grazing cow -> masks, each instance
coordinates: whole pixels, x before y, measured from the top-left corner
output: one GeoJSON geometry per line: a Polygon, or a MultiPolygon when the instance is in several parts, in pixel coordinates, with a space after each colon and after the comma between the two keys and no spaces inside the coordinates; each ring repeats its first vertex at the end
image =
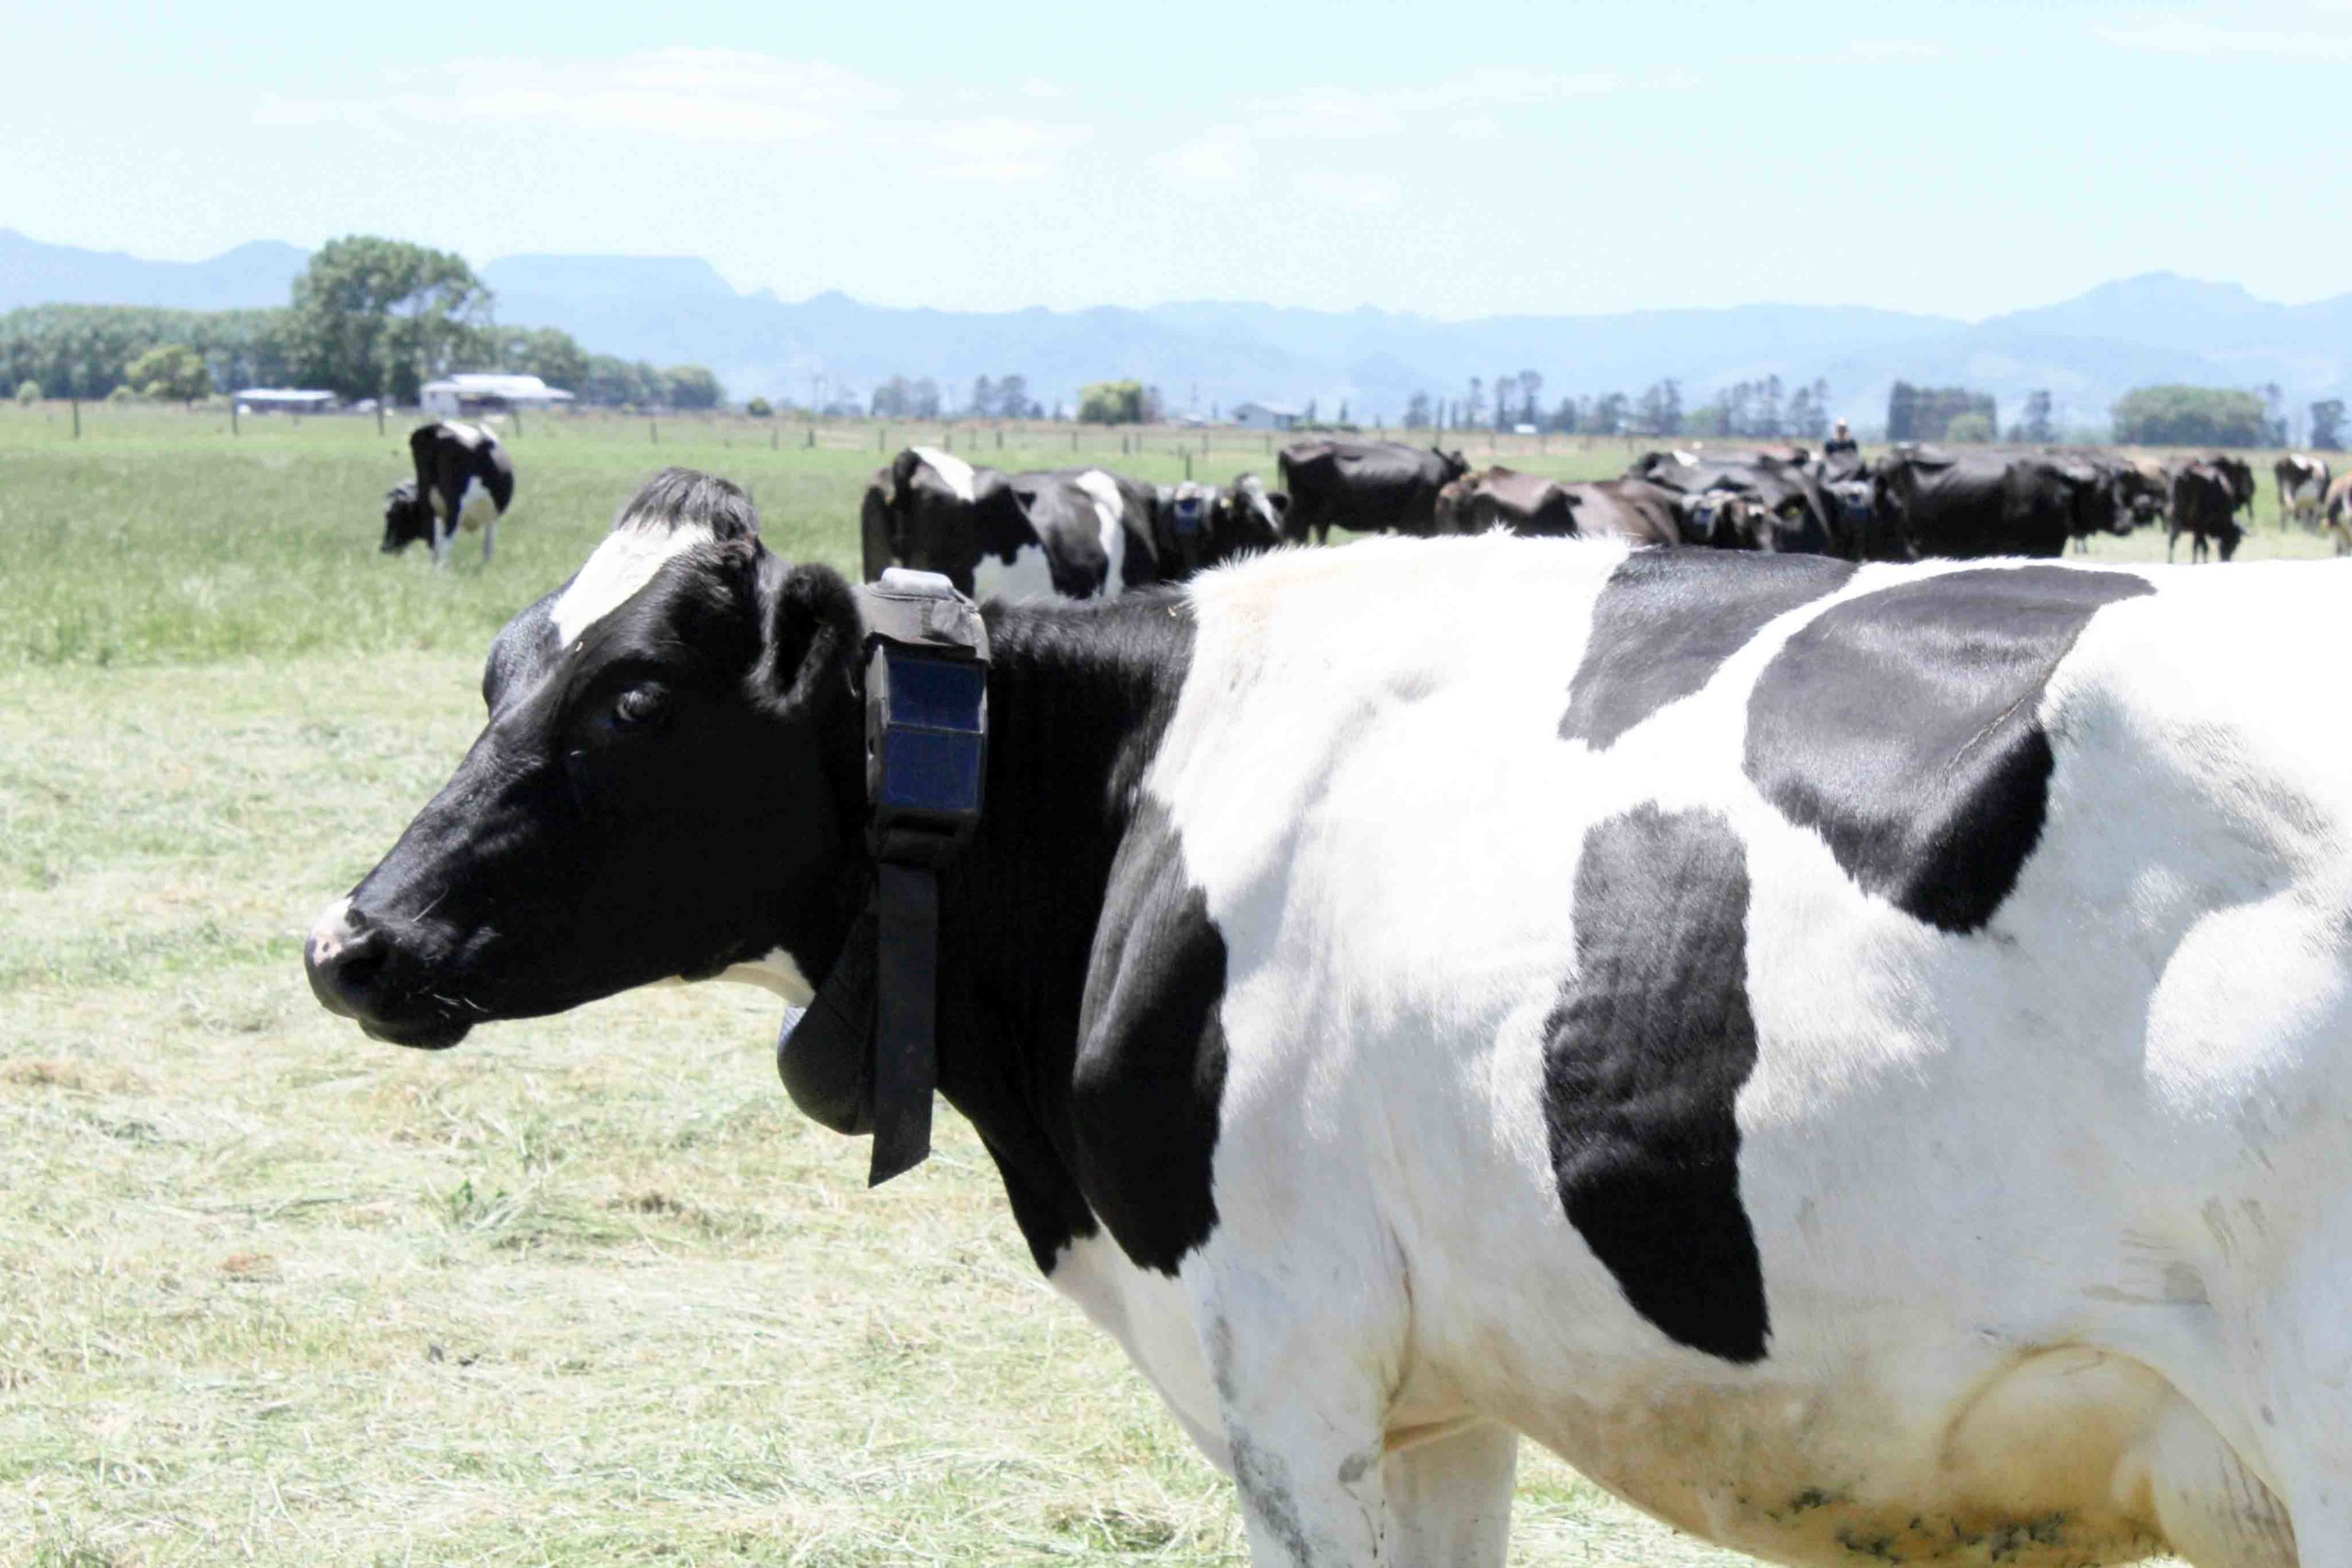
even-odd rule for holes
{"type": "Polygon", "coordinates": [[[1692,543],[1779,553],[1855,554],[1841,536],[1838,510],[1819,478],[1806,466],[1775,452],[1700,453],[1671,451],[1645,453],[1628,468],[1626,476],[1672,490],[1685,498],[1686,536],[1692,543]]]}
{"type": "MultiPolygon", "coordinates": [[[[2349,569],[2297,565],[2218,574],[2035,564],[1889,566],[1488,536],[1270,555],[1173,591],[1097,604],[988,606],[984,806],[962,853],[936,875],[936,949],[909,994],[935,1001],[935,1088],[978,1130],[1040,1269],[1128,1352],[1236,1491],[1259,1568],[1503,1563],[1520,1433],[1678,1528],[1785,1563],[2113,1564],[2170,1551],[2201,1568],[2352,1568],[2352,773],[2324,725],[2349,569]]],[[[740,491],[681,480],[647,491],[572,581],[513,620],[492,651],[483,734],[386,856],[311,932],[305,964],[319,998],[381,1040],[424,1048],[664,978],[739,976],[822,1004],[874,962],[864,677],[876,600],[764,550],[740,491]]],[[[796,1086],[882,1071],[858,1024],[782,1054],[796,1086]]]]}
{"type": "Polygon", "coordinates": [[[861,527],[865,574],[872,581],[891,565],[938,572],[968,595],[999,600],[1108,597],[1160,580],[1154,492],[1135,481],[1095,468],[1008,475],[932,447],[904,449],[872,479],[863,500],[861,527]]]}
{"type": "Polygon", "coordinates": [[[1390,443],[1317,440],[1286,446],[1278,456],[1283,487],[1292,499],[1285,521],[1285,539],[1302,543],[1311,535],[1319,545],[1335,525],[1356,531],[1391,531],[1425,536],[1435,530],[1435,502],[1440,490],[1470,471],[1463,455],[1390,443]]]}
{"type": "Polygon", "coordinates": [[[1181,581],[1221,561],[1270,549],[1283,542],[1282,526],[1289,498],[1283,492],[1268,491],[1258,475],[1244,472],[1226,488],[1189,480],[1157,487],[1153,515],[1164,581],[1181,581]]]}
{"type": "Polygon", "coordinates": [[[2064,554],[2070,539],[2112,525],[2112,498],[2089,465],[2040,455],[1981,449],[1951,450],[1905,446],[1890,453],[1877,464],[1874,491],[1881,532],[1918,558],[2055,557],[2064,554]]]}
{"type": "Polygon", "coordinates": [[[1571,496],[1560,481],[1494,465],[1481,473],[1468,474],[1452,480],[1441,490],[1435,502],[1434,528],[1438,534],[1480,534],[1499,527],[1521,535],[1564,536],[1580,532],[1571,496]]]}
{"type": "Polygon", "coordinates": [[[2249,520],[2259,491],[2252,467],[2245,459],[2232,453],[2216,453],[2202,460],[2205,465],[2220,472],[2224,478],[2233,501],[2232,512],[2242,510],[2247,512],[2249,520]]]}
{"type": "Polygon", "coordinates": [[[2171,559],[2179,536],[2184,531],[2192,535],[2192,563],[2208,559],[2209,543],[2217,547],[2222,561],[2231,561],[2244,534],[2234,516],[2238,507],[2234,476],[2217,463],[2198,462],[2182,468],[2174,476],[2166,558],[2171,559]]]}
{"type": "Polygon", "coordinates": [[[2324,531],[2334,540],[2335,555],[2352,554],[2352,473],[2333,479],[2329,488],[2323,511],[2322,525],[2324,531]]]}
{"type": "Polygon", "coordinates": [[[382,551],[395,554],[411,542],[427,543],[435,566],[445,565],[457,532],[481,530],[483,536],[483,561],[492,558],[497,525],[511,504],[514,488],[514,468],[505,448],[492,431],[475,424],[443,421],[418,426],[409,437],[415,475],[413,488],[398,487],[387,496],[382,551]]]}
{"type": "Polygon", "coordinates": [[[1622,479],[1573,483],[1562,487],[1567,494],[1577,535],[1589,538],[1611,539],[1637,546],[1671,547],[1690,543],[1685,533],[1681,496],[1664,488],[1640,479],[1622,479]]]}
{"type": "Polygon", "coordinates": [[[2319,457],[2290,453],[2281,455],[2273,466],[2282,522],[2311,526],[2318,522],[2331,485],[2331,469],[2326,461],[2319,457]]]}

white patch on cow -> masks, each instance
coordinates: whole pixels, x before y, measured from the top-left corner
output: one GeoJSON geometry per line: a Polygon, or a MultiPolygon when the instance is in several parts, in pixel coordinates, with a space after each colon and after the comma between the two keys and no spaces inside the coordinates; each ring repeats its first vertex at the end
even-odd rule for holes
{"type": "Polygon", "coordinates": [[[341,952],[347,931],[348,917],[353,900],[347,896],[334,901],[322,911],[314,921],[307,942],[308,955],[314,961],[327,961],[341,952]]]}
{"type": "Polygon", "coordinates": [[[1055,600],[1060,597],[1054,583],[1046,553],[1040,544],[1023,544],[1009,565],[995,554],[983,554],[974,569],[975,600],[1010,604],[1055,600]]]}
{"type": "Polygon", "coordinates": [[[1117,1341],[1159,1393],[1188,1434],[1220,1470],[1231,1471],[1216,1397],[1204,1359],[1191,1304],[1180,1282],[1157,1272],[1136,1268],[1106,1232],[1072,1239],[1057,1258],[1047,1279],[1055,1289],[1077,1304],[1093,1323],[1117,1341]]]}
{"type": "Polygon", "coordinates": [[[460,490],[458,506],[458,525],[467,531],[476,531],[498,520],[500,513],[494,499],[487,487],[476,476],[469,475],[460,490]]]}
{"type": "Polygon", "coordinates": [[[444,422],[443,427],[446,433],[462,446],[469,449],[497,445],[497,435],[486,428],[476,424],[456,422],[444,422]]]}
{"type": "Polygon", "coordinates": [[[935,471],[961,502],[969,502],[976,498],[976,470],[970,463],[950,453],[926,446],[911,448],[918,458],[935,471]]]}
{"type": "Polygon", "coordinates": [[[548,612],[558,648],[569,649],[593,626],[645,587],[668,561],[715,538],[709,526],[700,524],[677,525],[630,519],[615,529],[601,543],[548,612]]]}
{"type": "MultiPolygon", "coordinates": [[[[1234,1348],[1224,1427],[1268,1453],[1306,1533],[1359,1529],[1329,1463],[1384,1434],[1363,1425],[1402,1406],[1507,1421],[1619,1495],[1707,1539],[1786,1562],[1848,1562],[1859,1539],[1897,1556],[2011,1530],[2019,1564],[2130,1560],[2141,1528],[2190,1531],[2223,1515],[2339,1542],[2332,1491],[2352,1468],[2352,1323],[2343,1312],[2352,1209],[2352,780],[2332,694],[2350,568],[2302,563],[2141,571],[2158,592],[2098,611],[2039,699],[2056,763],[2041,838],[1986,931],[1940,932],[1855,885],[1817,832],[1783,818],[1744,773],[1749,694],[1787,638],[1835,604],[1906,581],[2020,563],[1863,566],[1842,589],[1771,621],[1705,682],[1597,750],[1558,728],[1619,546],[1482,536],[1280,553],[1196,581],[1192,664],[1143,789],[1164,808],[1226,949],[1226,1071],[1212,1171],[1219,1226],[1181,1269],[1205,1340],[1234,1348]],[[1767,1359],[1737,1367],[1674,1343],[1640,1314],[1562,1213],[1544,1117],[1545,1022],[1577,964],[1574,889],[1590,828],[1640,806],[1716,814],[1743,843],[1750,891],[1744,958],[1758,1057],[1737,1100],[1739,1181],[1771,1308],[1767,1359]]],[[[1125,1285],[1093,1263],[1066,1286],[1162,1382],[1169,1358],[1138,1346],[1125,1285]]]]}
{"type": "Polygon", "coordinates": [[[1126,535],[1125,525],[1125,500],[1114,478],[1098,469],[1080,474],[1075,482],[1091,498],[1096,513],[1102,547],[1106,558],[1105,580],[1100,592],[1102,597],[1116,597],[1123,592],[1126,535]]]}
{"type": "Polygon", "coordinates": [[[770,991],[795,1008],[807,1008],[813,997],[813,987],[790,953],[779,946],[758,959],[731,965],[714,978],[720,981],[751,985],[770,991]]]}

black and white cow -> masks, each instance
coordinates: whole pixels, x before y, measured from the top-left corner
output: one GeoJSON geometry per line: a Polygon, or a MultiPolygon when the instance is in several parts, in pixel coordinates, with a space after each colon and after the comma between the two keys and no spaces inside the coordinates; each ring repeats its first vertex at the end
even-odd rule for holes
{"type": "Polygon", "coordinates": [[[1189,480],[1157,487],[1153,518],[1163,581],[1180,581],[1208,567],[1280,546],[1289,497],[1282,491],[1269,491],[1257,474],[1244,472],[1227,487],[1189,480]]]}
{"type": "MultiPolygon", "coordinates": [[[[977,838],[939,880],[938,1089],[983,1137],[1039,1268],[1129,1353],[1238,1492],[1258,1565],[1502,1564],[1519,1434],[1692,1534],[1787,1562],[2115,1563],[2169,1550],[2201,1568],[2352,1568],[2352,772],[2325,711],[2351,567],[2278,564],[2224,574],[2013,561],[1884,565],[1489,536],[1285,552],[1106,604],[989,606],[987,803],[977,838]]],[[[800,1000],[842,952],[876,873],[864,846],[859,607],[840,576],[767,553],[740,491],[689,476],[657,482],[571,582],[514,619],[492,651],[483,735],[379,864],[319,919],[306,952],[317,995],[380,1039],[424,1048],[667,977],[755,976],[800,1000]]]]}
{"type": "Polygon", "coordinates": [[[511,458],[494,434],[483,426],[454,422],[437,422],[418,427],[409,436],[415,474],[413,484],[397,487],[387,495],[382,551],[396,554],[412,542],[426,543],[436,567],[447,563],[449,547],[458,531],[482,531],[484,562],[492,558],[497,525],[512,502],[515,479],[511,458]]]}
{"type": "Polygon", "coordinates": [[[870,480],[862,503],[863,563],[869,581],[890,565],[939,572],[967,595],[1002,602],[1108,597],[1158,581],[1162,574],[1155,526],[1156,497],[1148,486],[1096,468],[1009,475],[932,447],[904,449],[870,480]]]}
{"type": "Polygon", "coordinates": [[[2338,555],[2352,553],[2352,474],[2346,474],[2332,479],[2324,505],[2321,519],[2322,532],[2333,541],[2335,553],[2338,555]]]}
{"type": "Polygon", "coordinates": [[[2315,455],[2284,453],[2274,462],[2274,473],[2282,521],[2309,526],[2318,524],[2331,483],[2331,469],[2325,459],[2315,455]]]}

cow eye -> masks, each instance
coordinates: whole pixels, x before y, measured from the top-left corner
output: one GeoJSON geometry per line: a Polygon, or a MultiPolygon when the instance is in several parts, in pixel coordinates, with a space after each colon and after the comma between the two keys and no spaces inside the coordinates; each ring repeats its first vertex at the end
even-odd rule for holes
{"type": "Polygon", "coordinates": [[[645,684],[626,688],[614,698],[609,716],[610,722],[616,728],[639,729],[655,727],[666,716],[669,706],[668,694],[659,686],[645,684]]]}

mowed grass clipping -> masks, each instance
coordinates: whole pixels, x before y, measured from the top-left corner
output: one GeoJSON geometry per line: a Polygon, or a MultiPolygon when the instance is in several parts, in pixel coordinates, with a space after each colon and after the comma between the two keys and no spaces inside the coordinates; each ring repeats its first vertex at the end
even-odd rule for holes
{"type": "MultiPolygon", "coordinates": [[[[377,556],[378,499],[407,460],[368,420],[247,424],[241,437],[179,413],[96,416],[77,446],[56,417],[0,411],[0,1562],[98,1568],[141,1564],[1224,1563],[1246,1561],[1230,1498],[1114,1347],[1039,1280],[969,1129],[948,1114],[933,1162],[877,1193],[864,1190],[865,1148],[800,1121],[773,1077],[774,1000],[723,986],[639,993],[553,1020],[494,1026],[438,1056],[375,1044],[315,1008],[300,972],[300,939],[317,908],[364,872],[450,769],[478,727],[480,660],[497,625],[573,570],[636,482],[664,460],[717,468],[754,489],[771,544],[795,558],[850,561],[870,432],[810,450],[714,421],[698,442],[585,422],[515,440],[521,497],[488,570],[470,540],[451,572],[377,556]]],[[[1524,1454],[1513,1562],[1685,1567],[1737,1561],[1673,1537],[1531,1449],[1524,1454]]],[[[1050,434],[1004,453],[1007,466],[1103,460],[1156,479],[1182,475],[1176,449],[1069,451],[1050,434]]],[[[1613,472],[1623,450],[1530,453],[1548,471],[1613,472]]],[[[1242,450],[1203,473],[1266,465],[1242,450]]]]}

